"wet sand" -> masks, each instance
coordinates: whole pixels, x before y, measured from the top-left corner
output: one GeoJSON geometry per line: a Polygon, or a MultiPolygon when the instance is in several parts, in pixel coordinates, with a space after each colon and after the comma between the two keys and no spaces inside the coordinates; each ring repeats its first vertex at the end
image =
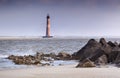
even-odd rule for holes
{"type": "Polygon", "coordinates": [[[0,78],[120,78],[120,69],[118,68],[75,68],[76,65],[67,65],[63,66],[56,66],[40,67],[30,68],[20,69],[10,70],[6,70],[0,71],[0,78]]]}

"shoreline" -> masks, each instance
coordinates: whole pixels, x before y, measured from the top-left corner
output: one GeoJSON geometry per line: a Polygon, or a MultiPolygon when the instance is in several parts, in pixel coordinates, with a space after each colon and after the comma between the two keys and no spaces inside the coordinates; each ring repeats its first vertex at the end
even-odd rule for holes
{"type": "Polygon", "coordinates": [[[0,77],[3,78],[120,78],[120,74],[119,76],[120,71],[119,68],[75,68],[76,64],[74,64],[72,65],[56,66],[51,66],[41,67],[25,68],[21,69],[7,70],[0,71],[0,77]]]}
{"type": "MultiPolygon", "coordinates": [[[[45,67],[49,68],[60,67],[64,66],[62,67],[66,66],[64,67],[71,66],[74,68],[79,69],[79,68],[76,68],[76,66],[80,63],[75,62],[77,63],[71,64],[61,64],[61,63],[57,65],[53,65],[52,67],[52,65],[48,66],[44,66],[36,65],[25,65],[19,66],[18,64],[18,67],[6,68],[0,69],[0,72],[3,71],[16,70],[21,70],[24,69],[22,70],[27,69],[42,68],[47,68],[45,67]]],[[[110,69],[108,68],[114,68],[118,69],[116,68],[120,69],[120,68],[116,66],[113,64],[107,64],[109,65],[104,65],[93,67],[80,67],[80,69],[82,68],[89,68],[87,69],[92,68],[98,68],[99,69],[106,68],[110,69]]]]}
{"type": "MultiPolygon", "coordinates": [[[[2,68],[1,66],[0,71],[9,70],[16,70],[23,69],[32,68],[41,67],[39,68],[44,67],[54,67],[58,66],[71,65],[76,64],[77,66],[78,62],[77,60],[68,60],[70,61],[66,60],[55,60],[52,64],[51,62],[49,66],[33,65],[20,65],[14,64],[10,67],[6,67],[5,69],[4,67],[2,68]]],[[[46,63],[47,63],[47,62],[46,61],[46,63]]]]}

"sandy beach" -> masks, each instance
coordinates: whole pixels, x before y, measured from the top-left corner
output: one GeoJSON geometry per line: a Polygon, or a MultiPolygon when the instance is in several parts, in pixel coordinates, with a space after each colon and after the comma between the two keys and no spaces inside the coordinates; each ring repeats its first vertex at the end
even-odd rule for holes
{"type": "Polygon", "coordinates": [[[120,69],[118,68],[75,68],[75,65],[66,65],[64,66],[56,66],[40,67],[30,68],[20,69],[10,70],[6,70],[0,71],[0,78],[120,78],[119,72],[120,74],[120,69]]]}

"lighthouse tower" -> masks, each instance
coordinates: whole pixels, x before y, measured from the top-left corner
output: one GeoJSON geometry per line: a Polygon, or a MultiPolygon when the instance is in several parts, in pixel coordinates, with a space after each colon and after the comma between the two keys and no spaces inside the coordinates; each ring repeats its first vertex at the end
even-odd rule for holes
{"type": "Polygon", "coordinates": [[[54,36],[50,36],[50,18],[49,13],[46,18],[47,18],[46,31],[46,36],[43,36],[43,38],[52,38],[54,36]]]}

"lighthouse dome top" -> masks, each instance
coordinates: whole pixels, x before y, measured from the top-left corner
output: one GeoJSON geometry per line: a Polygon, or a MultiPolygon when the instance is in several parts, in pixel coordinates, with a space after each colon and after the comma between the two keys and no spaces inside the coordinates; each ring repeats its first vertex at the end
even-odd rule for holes
{"type": "Polygon", "coordinates": [[[49,14],[47,14],[47,18],[50,18],[49,14]]]}

